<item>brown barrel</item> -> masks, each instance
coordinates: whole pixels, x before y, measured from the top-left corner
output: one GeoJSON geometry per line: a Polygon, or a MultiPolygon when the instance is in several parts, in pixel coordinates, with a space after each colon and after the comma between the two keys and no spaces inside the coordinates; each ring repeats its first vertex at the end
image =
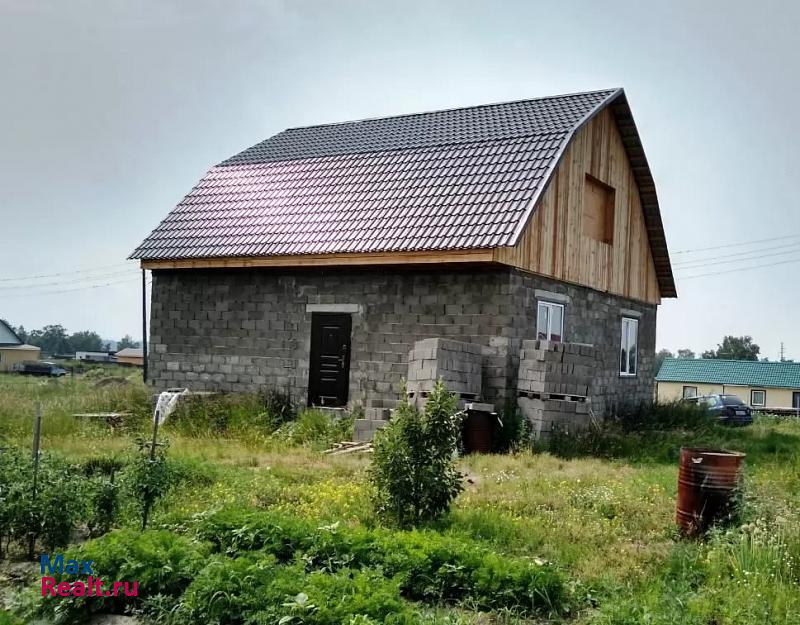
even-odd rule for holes
{"type": "Polygon", "coordinates": [[[676,522],[685,535],[695,535],[703,533],[715,522],[731,514],[733,501],[738,484],[745,454],[726,450],[702,448],[681,448],[678,484],[677,514],[676,522]]]}
{"type": "Polygon", "coordinates": [[[466,452],[490,453],[492,450],[492,442],[493,426],[496,419],[491,413],[482,411],[473,410],[469,410],[463,425],[463,438],[464,448],[466,452]]]}

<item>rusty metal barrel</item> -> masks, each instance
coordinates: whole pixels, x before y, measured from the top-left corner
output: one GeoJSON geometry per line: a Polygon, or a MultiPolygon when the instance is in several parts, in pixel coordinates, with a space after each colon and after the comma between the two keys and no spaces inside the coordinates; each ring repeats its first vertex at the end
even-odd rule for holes
{"type": "Polygon", "coordinates": [[[712,524],[730,515],[739,481],[745,454],[733,451],[704,448],[682,448],[680,458],[676,523],[685,535],[694,536],[706,532],[712,524]]]}

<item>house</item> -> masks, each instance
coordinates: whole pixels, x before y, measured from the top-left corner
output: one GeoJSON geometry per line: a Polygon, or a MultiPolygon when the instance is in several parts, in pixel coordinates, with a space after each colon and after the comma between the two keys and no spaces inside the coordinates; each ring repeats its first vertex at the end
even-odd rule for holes
{"type": "Polygon", "coordinates": [[[41,352],[40,348],[35,346],[24,344],[9,325],[0,319],[0,372],[8,372],[13,371],[15,364],[27,361],[34,361],[39,359],[41,352]]]}
{"type": "Polygon", "coordinates": [[[143,350],[142,348],[132,348],[125,348],[116,352],[115,357],[117,363],[125,365],[142,367],[144,363],[143,350]]]}
{"type": "MultiPolygon", "coordinates": [[[[288,129],[214,166],[130,256],[152,271],[149,366],[151,383],[158,388],[185,386],[200,390],[251,391],[269,386],[284,389],[308,404],[340,406],[351,404],[381,405],[403,391],[410,352],[417,341],[438,337],[471,343],[483,348],[482,399],[500,408],[514,396],[522,340],[530,339],[595,345],[601,357],[590,389],[596,412],[609,401],[652,399],[657,308],[662,298],[677,296],[654,184],[624,90],[608,90],[351,122],[288,129]]],[[[557,376],[571,367],[566,356],[557,376]]]]}
{"type": "Polygon", "coordinates": [[[690,359],[666,358],[656,376],[658,401],[667,401],[709,394],[734,394],[754,408],[800,408],[800,363],[788,362],[770,362],[714,359],[690,359]]]}
{"type": "Polygon", "coordinates": [[[109,362],[114,362],[114,357],[112,353],[103,351],[75,351],[75,359],[82,362],[98,363],[109,362]]]}

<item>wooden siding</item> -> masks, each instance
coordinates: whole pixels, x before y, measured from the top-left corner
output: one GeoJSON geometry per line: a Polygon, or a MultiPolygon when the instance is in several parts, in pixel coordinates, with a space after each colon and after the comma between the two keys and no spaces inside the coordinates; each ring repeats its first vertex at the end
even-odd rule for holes
{"type": "Polygon", "coordinates": [[[565,152],[547,188],[540,199],[516,246],[495,249],[495,261],[539,274],[650,303],[660,303],[660,292],[648,239],[638,188],[612,112],[605,109],[578,131],[565,152]],[[613,244],[603,243],[584,234],[582,224],[584,188],[587,174],[615,189],[613,244]]]}

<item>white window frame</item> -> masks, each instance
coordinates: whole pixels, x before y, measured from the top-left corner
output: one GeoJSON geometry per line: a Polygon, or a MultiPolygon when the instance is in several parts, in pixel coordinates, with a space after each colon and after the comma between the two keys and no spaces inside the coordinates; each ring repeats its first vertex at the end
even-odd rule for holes
{"type": "Polygon", "coordinates": [[[695,398],[698,397],[698,387],[689,385],[683,385],[682,394],[682,398],[685,399],[695,398]],[[690,395],[686,394],[687,389],[694,389],[694,394],[690,395]]]}
{"type": "MultiPolygon", "coordinates": [[[[565,340],[564,330],[565,322],[565,308],[563,304],[542,300],[538,300],[537,305],[536,334],[537,340],[539,337],[539,320],[543,308],[550,310],[558,308],[560,309],[561,327],[560,338],[556,342],[564,342],[565,340]]],[[[552,314],[548,314],[547,333],[547,340],[557,340],[550,338],[553,334],[552,321],[553,317],[552,314]]]]}
{"type": "Polygon", "coordinates": [[[621,322],[621,337],[619,357],[620,357],[620,376],[627,377],[636,377],[638,370],[638,364],[639,360],[638,353],[638,329],[639,323],[638,319],[627,317],[622,317],[621,322]],[[635,345],[635,356],[632,371],[630,365],[630,329],[631,325],[634,329],[635,345]],[[622,355],[624,349],[626,356],[625,363],[622,362],[622,355]]]}
{"type": "Polygon", "coordinates": [[[751,389],[750,394],[750,405],[753,407],[766,407],[766,389],[751,389]],[[755,403],[754,398],[755,393],[761,393],[763,398],[762,403],[755,403]]]}

